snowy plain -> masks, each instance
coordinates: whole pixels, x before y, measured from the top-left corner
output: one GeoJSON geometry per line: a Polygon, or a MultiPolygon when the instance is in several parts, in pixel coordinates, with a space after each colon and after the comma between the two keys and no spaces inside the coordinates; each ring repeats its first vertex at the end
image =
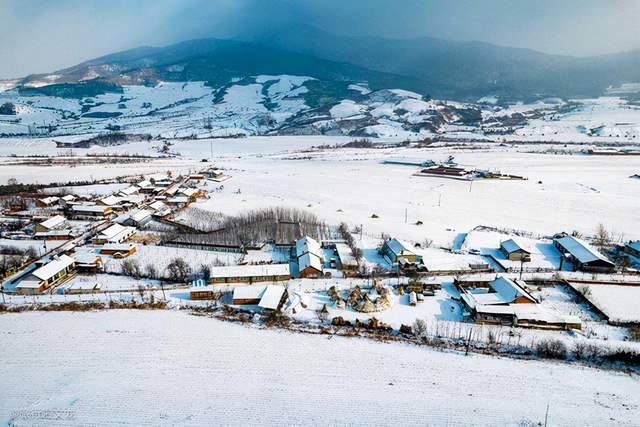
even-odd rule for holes
{"type": "Polygon", "coordinates": [[[508,359],[439,351],[402,344],[264,330],[171,311],[144,312],[120,310],[88,313],[25,313],[0,316],[3,345],[1,375],[0,423],[14,425],[91,425],[103,423],[146,425],[361,425],[538,426],[548,417],[548,425],[635,426],[640,416],[640,382],[635,375],[559,363],[508,359]]]}

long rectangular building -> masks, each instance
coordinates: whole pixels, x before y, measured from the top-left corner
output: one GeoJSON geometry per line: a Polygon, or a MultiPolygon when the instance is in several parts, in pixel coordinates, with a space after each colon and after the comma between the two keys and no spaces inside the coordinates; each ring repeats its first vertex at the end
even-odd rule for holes
{"type": "Polygon", "coordinates": [[[563,235],[565,236],[554,239],[554,245],[561,253],[564,259],[572,263],[577,270],[596,272],[613,272],[615,269],[615,264],[606,259],[602,254],[581,239],[568,235],[563,235]]]}
{"type": "Polygon", "coordinates": [[[242,265],[213,267],[211,270],[211,283],[254,283],[274,281],[282,281],[289,280],[291,276],[290,268],[289,264],[264,264],[260,265],[242,265]]]}

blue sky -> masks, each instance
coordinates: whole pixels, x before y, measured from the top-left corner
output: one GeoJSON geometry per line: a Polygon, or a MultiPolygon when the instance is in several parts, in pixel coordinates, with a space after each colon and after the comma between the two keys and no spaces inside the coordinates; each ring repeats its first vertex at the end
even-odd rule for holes
{"type": "Polygon", "coordinates": [[[463,40],[478,40],[502,45],[531,48],[550,53],[580,55],[602,54],[640,48],[640,1],[634,0],[208,0],[0,0],[0,79],[40,72],[48,72],[105,54],[142,45],[162,45],[188,39],[204,37],[231,37],[293,22],[312,24],[330,32],[353,35],[373,35],[396,38],[427,36],[463,40]]]}

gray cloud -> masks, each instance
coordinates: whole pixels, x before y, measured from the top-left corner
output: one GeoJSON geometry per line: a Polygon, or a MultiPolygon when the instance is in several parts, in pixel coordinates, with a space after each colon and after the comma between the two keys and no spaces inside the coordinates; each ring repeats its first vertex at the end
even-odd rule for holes
{"type": "Polygon", "coordinates": [[[312,24],[331,32],[353,35],[374,35],[399,38],[426,36],[464,40],[479,40],[507,46],[526,47],[557,54],[590,55],[640,48],[640,2],[633,0],[354,0],[121,0],[0,0],[0,79],[40,72],[48,72],[105,54],[142,45],[162,45],[187,39],[203,37],[234,37],[293,23],[312,24]]]}

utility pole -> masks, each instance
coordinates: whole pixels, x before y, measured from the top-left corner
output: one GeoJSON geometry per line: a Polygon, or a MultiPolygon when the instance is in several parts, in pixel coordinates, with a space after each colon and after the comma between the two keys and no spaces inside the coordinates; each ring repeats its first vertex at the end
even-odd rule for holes
{"type": "Polygon", "coordinates": [[[549,406],[549,404],[547,404],[546,412],[545,417],[544,427],[547,427],[548,423],[549,406]]]}
{"type": "Polygon", "coordinates": [[[520,280],[522,279],[522,275],[523,271],[524,261],[522,257],[520,261],[521,263],[520,273],[519,276],[520,280]]]}
{"type": "Polygon", "coordinates": [[[406,224],[408,220],[408,208],[405,208],[405,222],[404,220],[405,224],[406,224]]]}

